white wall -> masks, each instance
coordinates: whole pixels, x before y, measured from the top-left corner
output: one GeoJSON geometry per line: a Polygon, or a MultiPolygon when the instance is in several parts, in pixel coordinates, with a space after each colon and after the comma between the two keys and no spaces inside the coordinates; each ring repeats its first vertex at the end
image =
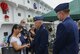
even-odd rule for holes
{"type": "Polygon", "coordinates": [[[9,17],[9,22],[13,22],[14,21],[13,16],[13,7],[9,5],[9,12],[7,14],[9,17]]]}
{"type": "Polygon", "coordinates": [[[29,14],[31,18],[33,13],[29,10],[27,11],[26,10],[26,15],[27,19],[29,14]]]}
{"type": "Polygon", "coordinates": [[[25,19],[25,12],[24,14],[25,11],[23,9],[19,8],[15,9],[17,8],[14,8],[14,22],[19,23],[24,17],[25,19]],[[18,16],[18,13],[21,13],[21,16],[18,16]]]}
{"type": "Polygon", "coordinates": [[[42,13],[43,9],[42,6],[43,5],[39,4],[39,11],[41,11],[42,13]],[[40,7],[41,7],[41,8],[40,9],[40,7]]]}
{"type": "Polygon", "coordinates": [[[29,8],[30,6],[31,8],[31,2],[30,0],[29,1],[30,1],[30,3],[27,2],[28,0],[26,0],[25,1],[25,6],[29,8]]]}
{"type": "Polygon", "coordinates": [[[31,2],[29,3],[27,2],[28,0],[12,0],[13,3],[14,1],[14,3],[22,5],[27,7],[30,8],[34,9],[33,6],[34,3],[38,4],[37,5],[38,10],[37,8],[38,11],[40,8],[40,6],[42,6],[42,10],[44,13],[48,13],[50,11],[47,11],[48,8],[49,10],[52,9],[44,6],[45,5],[40,4],[40,2],[36,0],[37,1],[33,0],[29,0],[31,2]],[[46,10],[43,9],[45,8],[46,10]]]}
{"type": "Polygon", "coordinates": [[[10,35],[11,31],[13,25],[9,25],[11,24],[7,25],[5,24],[1,26],[0,31],[0,42],[4,41],[3,40],[4,34],[4,32],[8,32],[10,35]]]}
{"type": "Polygon", "coordinates": [[[24,5],[24,1],[26,0],[12,0],[12,2],[16,2],[14,3],[24,5]]]}
{"type": "Polygon", "coordinates": [[[46,9],[48,10],[48,12],[52,11],[49,9],[51,8],[46,9]]]}
{"type": "Polygon", "coordinates": [[[46,13],[50,12],[51,9],[49,7],[45,6],[42,7],[45,8],[44,13],[46,13]],[[48,10],[48,11],[47,12],[47,10],[48,10]]]}
{"type": "Polygon", "coordinates": [[[33,9],[33,2],[35,1],[31,0],[28,0],[30,1],[29,6],[29,7],[33,9]]]}
{"type": "Polygon", "coordinates": [[[47,9],[43,4],[42,7],[42,11],[40,12],[46,13],[46,9],[47,9]],[[45,11],[44,9],[45,7],[45,11]]]}
{"type": "Polygon", "coordinates": [[[0,23],[3,22],[4,18],[3,17],[2,9],[0,7],[0,23]]]}
{"type": "Polygon", "coordinates": [[[48,8],[48,7],[45,6],[45,13],[48,13],[48,10],[47,12],[48,8]]]}
{"type": "Polygon", "coordinates": [[[4,20],[2,12],[2,9],[0,7],[0,29],[1,27],[1,26],[4,20]]]}
{"type": "Polygon", "coordinates": [[[44,11],[44,6],[40,5],[43,6],[41,8],[43,13],[44,11]]]}

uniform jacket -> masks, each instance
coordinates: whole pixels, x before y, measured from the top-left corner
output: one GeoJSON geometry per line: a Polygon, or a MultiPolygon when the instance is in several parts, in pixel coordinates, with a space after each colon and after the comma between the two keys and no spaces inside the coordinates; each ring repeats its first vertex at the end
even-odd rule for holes
{"type": "Polygon", "coordinates": [[[36,34],[34,39],[32,43],[31,42],[31,47],[34,47],[35,53],[36,54],[48,54],[48,32],[44,26],[43,25],[39,28],[41,29],[36,30],[36,34]]]}
{"type": "Polygon", "coordinates": [[[78,45],[79,39],[79,34],[77,24],[69,17],[67,17],[64,21],[57,26],[56,39],[56,40],[53,47],[53,54],[78,54],[79,49],[78,45]]]}

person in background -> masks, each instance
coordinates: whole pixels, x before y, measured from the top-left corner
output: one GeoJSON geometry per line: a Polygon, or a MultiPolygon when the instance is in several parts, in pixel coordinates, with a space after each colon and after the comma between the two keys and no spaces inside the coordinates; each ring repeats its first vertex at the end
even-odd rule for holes
{"type": "Polygon", "coordinates": [[[70,12],[69,14],[70,10],[69,7],[69,3],[62,3],[60,4],[54,9],[57,14],[58,17],[60,21],[63,21],[57,26],[56,39],[56,40],[53,47],[53,54],[78,54],[79,50],[79,45],[78,47],[79,39],[79,35],[77,23],[76,24],[70,16],[70,12]]]}
{"type": "Polygon", "coordinates": [[[20,25],[16,24],[15,24],[12,29],[12,34],[10,38],[10,47],[13,47],[16,51],[21,50],[21,54],[24,54],[23,50],[25,47],[29,47],[29,44],[26,44],[22,45],[22,44],[19,37],[21,36],[21,33],[20,33],[22,29],[22,27],[20,25]]]}
{"type": "Polygon", "coordinates": [[[34,17],[35,25],[36,31],[35,35],[36,34],[34,39],[30,45],[31,48],[35,47],[34,48],[34,50],[35,54],[48,54],[48,32],[43,24],[42,18],[44,17],[41,17],[37,16],[39,17],[34,17]]]}
{"type": "Polygon", "coordinates": [[[34,38],[36,34],[35,35],[36,31],[36,28],[35,27],[31,27],[30,31],[29,29],[30,37],[34,39],[34,38]]]}
{"type": "MultiPolygon", "coordinates": [[[[35,35],[36,31],[36,30],[34,26],[33,25],[29,31],[29,33],[30,37],[29,35],[30,40],[30,44],[34,39],[36,34],[35,35]]],[[[34,48],[30,48],[31,54],[34,54],[34,48]]]]}
{"type": "Polygon", "coordinates": [[[50,28],[48,29],[49,35],[49,42],[52,40],[50,39],[54,37],[51,36],[54,36],[50,33],[52,33],[52,28],[50,28]]]}
{"type": "MultiPolygon", "coordinates": [[[[79,44],[80,42],[80,19],[78,22],[78,26],[79,34],[79,44]]],[[[80,44],[79,45],[80,47],[80,44]]]]}
{"type": "MultiPolygon", "coordinates": [[[[20,24],[22,27],[22,29],[20,39],[22,43],[22,45],[25,44],[29,43],[29,38],[27,29],[26,24],[26,23],[25,19],[22,19],[20,23],[20,24]]],[[[26,48],[26,54],[28,54],[28,48],[26,48]]],[[[24,50],[25,52],[25,49],[24,50]]]]}
{"type": "Polygon", "coordinates": [[[23,20],[21,20],[20,24],[22,27],[21,35],[20,39],[22,43],[23,44],[27,43],[28,39],[27,41],[27,31],[28,33],[26,26],[26,22],[23,18],[23,20]]]}
{"type": "MultiPolygon", "coordinates": [[[[27,43],[28,39],[27,41],[27,32],[26,23],[24,19],[22,20],[21,20],[20,24],[22,27],[22,29],[20,39],[22,43],[23,44],[27,43]]],[[[8,46],[10,42],[10,38],[13,32],[8,36],[8,41],[7,39],[8,46]]]]}

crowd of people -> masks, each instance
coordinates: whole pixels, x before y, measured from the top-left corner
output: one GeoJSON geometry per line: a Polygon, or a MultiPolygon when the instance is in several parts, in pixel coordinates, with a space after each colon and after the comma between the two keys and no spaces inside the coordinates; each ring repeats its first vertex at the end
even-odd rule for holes
{"type": "Polygon", "coordinates": [[[31,54],[35,54],[33,53],[38,54],[48,54],[48,32],[43,24],[43,22],[41,18],[43,17],[35,17],[34,19],[35,23],[28,32],[28,30],[27,30],[26,26],[26,22],[23,18],[23,20],[21,20],[20,24],[14,24],[12,28],[11,34],[9,36],[7,41],[8,45],[8,46],[12,47],[17,51],[21,50],[21,54],[29,54],[27,53],[31,52],[31,54]]]}
{"type": "MultiPolygon", "coordinates": [[[[17,24],[13,25],[12,31],[9,37],[8,36],[8,41],[7,41],[9,46],[12,47],[17,51],[21,50],[21,54],[28,54],[30,50],[31,54],[48,54],[48,39],[49,33],[45,27],[43,23],[43,17],[41,17],[37,16],[39,17],[34,17],[34,27],[33,25],[29,31],[28,31],[25,25],[26,25],[26,24],[25,20],[23,20],[19,23],[21,24],[17,24]]],[[[79,45],[78,47],[79,41],[79,32],[77,24],[76,24],[70,16],[70,14],[69,3],[61,3],[63,4],[59,4],[54,10],[56,13],[60,21],[63,21],[57,26],[56,37],[55,42],[52,44],[54,44],[53,47],[53,52],[51,53],[56,54],[78,54],[79,50],[79,45]]],[[[53,29],[49,29],[50,33],[52,30],[53,29]]]]}

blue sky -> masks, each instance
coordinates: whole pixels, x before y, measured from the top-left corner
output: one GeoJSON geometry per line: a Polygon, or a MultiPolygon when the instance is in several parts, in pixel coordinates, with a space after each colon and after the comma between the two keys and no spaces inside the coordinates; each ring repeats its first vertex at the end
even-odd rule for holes
{"type": "Polygon", "coordinates": [[[61,3],[70,2],[74,0],[42,0],[47,2],[44,2],[48,4],[52,7],[53,8],[54,8],[61,3]]]}

